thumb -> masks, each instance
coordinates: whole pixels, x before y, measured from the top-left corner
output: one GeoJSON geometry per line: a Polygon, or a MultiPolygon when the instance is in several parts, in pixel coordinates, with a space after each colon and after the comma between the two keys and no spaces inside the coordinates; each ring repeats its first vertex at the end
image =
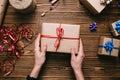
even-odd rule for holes
{"type": "Polygon", "coordinates": [[[44,45],[42,52],[45,54],[47,50],[47,45],[44,45]]]}
{"type": "Polygon", "coordinates": [[[71,53],[71,59],[74,59],[75,57],[75,49],[73,48],[72,47],[70,51],[71,53]]]}

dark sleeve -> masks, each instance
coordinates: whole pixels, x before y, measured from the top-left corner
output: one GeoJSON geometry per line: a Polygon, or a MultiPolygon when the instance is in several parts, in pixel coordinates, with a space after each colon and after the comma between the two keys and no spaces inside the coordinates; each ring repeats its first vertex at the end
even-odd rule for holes
{"type": "Polygon", "coordinates": [[[26,79],[27,80],[39,80],[39,79],[31,77],[28,75],[26,79]]]}

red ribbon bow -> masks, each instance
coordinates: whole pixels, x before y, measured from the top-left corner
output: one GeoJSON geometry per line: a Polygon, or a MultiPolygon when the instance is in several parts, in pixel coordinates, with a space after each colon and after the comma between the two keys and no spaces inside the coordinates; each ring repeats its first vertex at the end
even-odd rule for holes
{"type": "Polygon", "coordinates": [[[61,23],[60,25],[56,30],[57,35],[57,39],[55,43],[56,52],[58,50],[60,43],[61,40],[64,33],[64,29],[62,28],[61,27],[61,23]]]}

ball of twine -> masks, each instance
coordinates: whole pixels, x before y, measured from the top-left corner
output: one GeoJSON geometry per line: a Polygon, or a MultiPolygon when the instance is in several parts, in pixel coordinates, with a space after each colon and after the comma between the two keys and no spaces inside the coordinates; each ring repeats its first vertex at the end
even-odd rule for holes
{"type": "Polygon", "coordinates": [[[34,0],[9,0],[9,1],[11,5],[17,12],[22,13],[24,14],[33,12],[35,10],[36,6],[36,1],[34,0]]]}

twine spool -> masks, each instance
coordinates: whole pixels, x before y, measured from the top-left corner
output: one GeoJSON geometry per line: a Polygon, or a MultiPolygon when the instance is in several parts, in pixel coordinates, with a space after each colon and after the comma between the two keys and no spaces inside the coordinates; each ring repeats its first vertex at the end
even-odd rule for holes
{"type": "Polygon", "coordinates": [[[9,0],[9,1],[11,5],[17,12],[22,13],[24,14],[33,12],[35,10],[36,6],[36,1],[34,0],[9,0]]]}

